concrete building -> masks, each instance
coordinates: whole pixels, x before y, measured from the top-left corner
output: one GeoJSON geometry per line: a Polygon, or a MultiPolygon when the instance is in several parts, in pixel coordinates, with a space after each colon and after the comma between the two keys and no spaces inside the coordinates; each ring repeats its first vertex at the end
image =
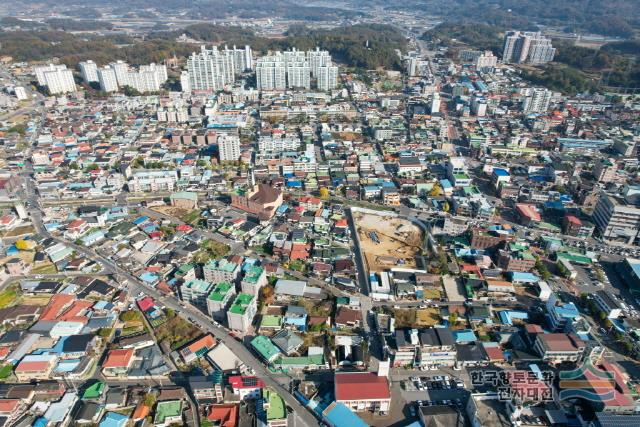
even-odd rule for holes
{"type": "Polygon", "coordinates": [[[358,412],[368,411],[386,413],[389,411],[391,403],[391,397],[389,381],[386,376],[382,376],[369,372],[335,372],[334,393],[336,402],[343,404],[352,410],[358,412]]]}
{"type": "Polygon", "coordinates": [[[260,289],[267,284],[267,278],[265,270],[262,267],[253,265],[246,270],[241,282],[241,292],[258,297],[257,296],[260,289]]]}
{"type": "Polygon", "coordinates": [[[100,90],[107,93],[114,92],[118,90],[118,83],[115,70],[110,67],[102,67],[97,70],[98,81],[100,86],[100,90]]]}
{"type": "Polygon", "coordinates": [[[620,317],[623,313],[620,304],[608,293],[604,291],[600,290],[592,294],[594,300],[599,308],[611,319],[620,317]]]}
{"type": "Polygon", "coordinates": [[[219,160],[222,161],[237,161],[240,156],[240,141],[239,137],[235,135],[222,134],[217,137],[219,160]]]}
{"type": "Polygon", "coordinates": [[[230,50],[220,50],[214,45],[211,50],[202,45],[200,52],[193,52],[191,56],[187,59],[187,68],[190,84],[190,89],[194,91],[216,91],[224,89],[225,86],[234,83],[236,71],[235,58],[235,53],[230,50]]]}
{"type": "Polygon", "coordinates": [[[497,65],[497,57],[490,51],[485,51],[476,58],[475,62],[475,66],[478,71],[488,72],[493,70],[497,65]]]}
{"type": "Polygon", "coordinates": [[[597,160],[592,172],[594,176],[597,181],[603,183],[607,183],[611,182],[615,180],[618,169],[617,164],[610,159],[606,158],[601,158],[597,160]]]}
{"type": "Polygon", "coordinates": [[[543,88],[535,88],[527,90],[522,107],[523,112],[527,114],[534,113],[544,113],[548,111],[552,96],[552,92],[547,89],[543,88]]]}
{"type": "Polygon", "coordinates": [[[585,343],[574,334],[560,333],[542,333],[537,335],[534,345],[534,350],[541,356],[543,360],[551,363],[574,362],[579,360],[585,348],[585,343]]]}
{"type": "Polygon", "coordinates": [[[633,244],[637,238],[640,227],[640,208],[629,204],[624,200],[615,196],[606,193],[602,193],[599,198],[593,213],[592,217],[599,233],[605,240],[621,242],[628,244],[633,244]]]}
{"type": "Polygon", "coordinates": [[[206,281],[213,283],[228,282],[232,284],[236,283],[241,271],[241,266],[224,258],[216,261],[214,259],[203,266],[203,274],[206,281]]]}
{"type": "Polygon", "coordinates": [[[209,315],[216,319],[221,320],[225,318],[228,307],[236,295],[235,288],[231,283],[224,281],[226,282],[221,282],[216,285],[207,298],[207,308],[209,315]]]}
{"type": "Polygon", "coordinates": [[[130,180],[127,183],[130,192],[147,192],[170,191],[174,191],[178,178],[176,170],[167,170],[149,171],[145,170],[134,173],[130,180]]]}
{"type": "Polygon", "coordinates": [[[210,282],[203,280],[197,279],[193,279],[184,283],[181,287],[182,299],[190,302],[191,304],[199,306],[205,306],[207,298],[213,286],[210,282]]]}
{"type": "Polygon", "coordinates": [[[287,88],[286,77],[286,69],[283,57],[278,55],[272,55],[259,58],[256,64],[256,75],[257,89],[262,90],[283,90],[287,88]]]}
{"type": "Polygon", "coordinates": [[[73,92],[77,91],[72,71],[67,69],[65,65],[59,65],[49,64],[48,66],[40,67],[36,67],[34,70],[39,86],[46,86],[50,94],[54,95],[59,94],[73,92]]]}
{"type": "Polygon", "coordinates": [[[338,87],[338,77],[339,71],[337,66],[331,65],[326,65],[318,68],[317,75],[317,86],[318,90],[327,91],[334,89],[338,87]]]}
{"type": "Polygon", "coordinates": [[[245,333],[249,330],[250,327],[257,310],[257,298],[252,295],[241,293],[236,296],[236,297],[231,306],[227,312],[227,317],[228,327],[233,330],[245,333]]]}
{"type": "Polygon", "coordinates": [[[503,62],[511,63],[543,64],[553,60],[556,50],[551,43],[551,39],[544,36],[539,32],[531,32],[509,31],[505,34],[503,49],[503,62]]]}
{"type": "Polygon", "coordinates": [[[89,61],[84,61],[79,63],[79,67],[83,81],[86,83],[98,82],[98,68],[96,63],[91,60],[87,60],[89,61]]]}

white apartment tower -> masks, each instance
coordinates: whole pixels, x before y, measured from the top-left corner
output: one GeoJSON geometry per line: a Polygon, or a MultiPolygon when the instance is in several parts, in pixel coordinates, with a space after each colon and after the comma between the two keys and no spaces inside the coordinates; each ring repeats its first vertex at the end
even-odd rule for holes
{"type": "Polygon", "coordinates": [[[311,70],[307,61],[288,61],[286,64],[287,83],[287,87],[291,89],[298,88],[310,89],[311,75],[311,70]]]}
{"type": "Polygon", "coordinates": [[[54,95],[63,93],[74,92],[76,91],[76,87],[72,71],[67,69],[65,65],[55,65],[51,64],[48,66],[35,68],[36,77],[40,86],[46,86],[50,94],[54,95]]]}
{"type": "Polygon", "coordinates": [[[191,84],[190,75],[188,71],[182,71],[180,78],[180,81],[181,89],[183,93],[190,94],[192,90],[191,88],[191,84]]]}
{"type": "Polygon", "coordinates": [[[324,91],[328,91],[334,89],[338,87],[338,67],[333,65],[325,65],[318,67],[317,75],[317,89],[324,91]]]}
{"type": "Polygon", "coordinates": [[[87,60],[89,61],[84,61],[79,63],[79,67],[83,81],[87,83],[98,82],[98,71],[97,73],[98,68],[96,63],[91,60],[87,60]]]}
{"type": "Polygon", "coordinates": [[[218,136],[217,141],[220,161],[237,161],[240,156],[240,140],[238,136],[234,135],[223,134],[218,136]]]}
{"type": "Polygon", "coordinates": [[[318,77],[319,69],[320,67],[329,66],[332,64],[332,60],[331,56],[328,51],[317,48],[315,50],[311,50],[307,51],[307,57],[309,64],[311,68],[311,73],[313,77],[318,77]]]}
{"type": "Polygon", "coordinates": [[[266,56],[258,59],[256,65],[256,76],[257,88],[261,90],[284,90],[286,87],[286,68],[284,58],[280,55],[276,55],[272,56],[266,56]]]}
{"type": "Polygon", "coordinates": [[[253,63],[252,52],[251,47],[247,45],[243,48],[238,48],[234,45],[232,49],[229,49],[226,45],[223,51],[223,54],[233,56],[234,62],[234,66],[235,74],[239,74],[245,71],[253,70],[253,63]]]}
{"type": "Polygon", "coordinates": [[[109,63],[109,67],[113,69],[115,73],[117,81],[118,86],[121,87],[126,86],[130,86],[129,77],[129,68],[128,64],[122,61],[115,62],[109,63]]]}
{"type": "Polygon", "coordinates": [[[543,113],[548,111],[552,96],[552,92],[547,89],[543,88],[534,88],[529,91],[523,102],[522,108],[524,113],[543,113]]]}
{"type": "Polygon", "coordinates": [[[503,49],[503,63],[518,63],[541,64],[552,61],[554,57],[556,49],[552,45],[550,39],[544,36],[539,32],[530,32],[510,31],[505,34],[503,49]]]}
{"type": "Polygon", "coordinates": [[[187,59],[187,69],[189,74],[191,90],[206,91],[217,91],[234,82],[236,73],[235,56],[234,51],[226,49],[220,52],[215,45],[209,51],[205,46],[201,46],[200,52],[195,52],[187,59]]]}
{"type": "Polygon", "coordinates": [[[118,90],[118,84],[115,70],[112,68],[107,66],[97,69],[98,80],[100,85],[100,90],[107,93],[114,92],[118,90]]]}

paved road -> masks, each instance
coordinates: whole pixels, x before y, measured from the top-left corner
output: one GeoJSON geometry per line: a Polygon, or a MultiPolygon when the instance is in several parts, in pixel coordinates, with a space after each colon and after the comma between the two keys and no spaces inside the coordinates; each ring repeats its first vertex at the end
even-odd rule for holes
{"type": "MultiPolygon", "coordinates": [[[[210,333],[222,342],[262,379],[266,385],[273,388],[295,412],[300,425],[313,426],[318,424],[316,418],[305,408],[301,405],[289,391],[288,386],[290,379],[279,375],[275,375],[266,369],[262,362],[255,357],[244,345],[228,334],[226,330],[213,323],[212,319],[205,315],[199,310],[187,304],[183,304],[174,297],[162,294],[154,288],[144,284],[134,276],[111,260],[100,255],[88,248],[51,235],[45,230],[42,221],[41,212],[37,209],[32,209],[31,214],[34,225],[39,233],[68,246],[86,257],[102,264],[107,272],[114,273],[127,280],[127,287],[132,296],[142,292],[166,307],[174,310],[187,318],[194,324],[206,332],[210,333]]],[[[35,193],[31,192],[32,202],[37,208],[35,193]]]]}

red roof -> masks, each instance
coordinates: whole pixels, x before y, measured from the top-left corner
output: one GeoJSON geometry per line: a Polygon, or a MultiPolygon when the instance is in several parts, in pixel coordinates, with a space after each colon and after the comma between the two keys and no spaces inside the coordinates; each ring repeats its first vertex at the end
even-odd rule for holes
{"type": "Polygon", "coordinates": [[[389,383],[387,378],[373,373],[365,372],[361,373],[335,373],[335,396],[337,401],[372,400],[383,400],[391,398],[389,387],[389,383]]]}
{"type": "Polygon", "coordinates": [[[69,305],[75,299],[75,295],[65,294],[57,294],[52,297],[39,319],[40,320],[55,320],[59,316],[63,309],[69,305]]]}
{"type": "Polygon", "coordinates": [[[257,377],[251,376],[230,376],[229,379],[229,383],[233,389],[249,389],[264,388],[265,386],[263,380],[257,377]]]}
{"type": "Polygon", "coordinates": [[[110,351],[105,361],[102,366],[104,368],[120,368],[129,366],[134,354],[134,349],[116,349],[110,351]]]}
{"type": "Polygon", "coordinates": [[[484,349],[490,361],[504,361],[505,359],[504,355],[500,347],[489,347],[485,346],[484,349]]]}
{"type": "Polygon", "coordinates": [[[532,221],[541,222],[541,216],[537,209],[535,205],[531,204],[517,203],[516,208],[521,215],[531,219],[532,221]]]}
{"type": "Polygon", "coordinates": [[[147,297],[137,301],[138,306],[141,311],[145,312],[152,308],[154,306],[154,302],[152,298],[147,296],[147,297]]]}
{"type": "Polygon", "coordinates": [[[238,405],[234,404],[224,404],[220,405],[213,405],[208,408],[207,420],[217,422],[216,426],[217,425],[224,427],[234,427],[237,425],[238,417],[238,405]]]}
{"type": "Polygon", "coordinates": [[[572,215],[567,215],[566,217],[567,221],[575,225],[579,225],[583,224],[581,222],[576,216],[572,215]]]}

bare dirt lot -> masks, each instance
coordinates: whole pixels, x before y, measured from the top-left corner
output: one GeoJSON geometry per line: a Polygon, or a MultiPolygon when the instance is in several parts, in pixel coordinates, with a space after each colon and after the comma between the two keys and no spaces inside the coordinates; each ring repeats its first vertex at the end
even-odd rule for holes
{"type": "Polygon", "coordinates": [[[423,234],[419,227],[407,220],[381,214],[354,212],[353,216],[367,267],[370,272],[380,272],[395,267],[416,268],[415,256],[420,253],[423,239],[423,234]]]}

